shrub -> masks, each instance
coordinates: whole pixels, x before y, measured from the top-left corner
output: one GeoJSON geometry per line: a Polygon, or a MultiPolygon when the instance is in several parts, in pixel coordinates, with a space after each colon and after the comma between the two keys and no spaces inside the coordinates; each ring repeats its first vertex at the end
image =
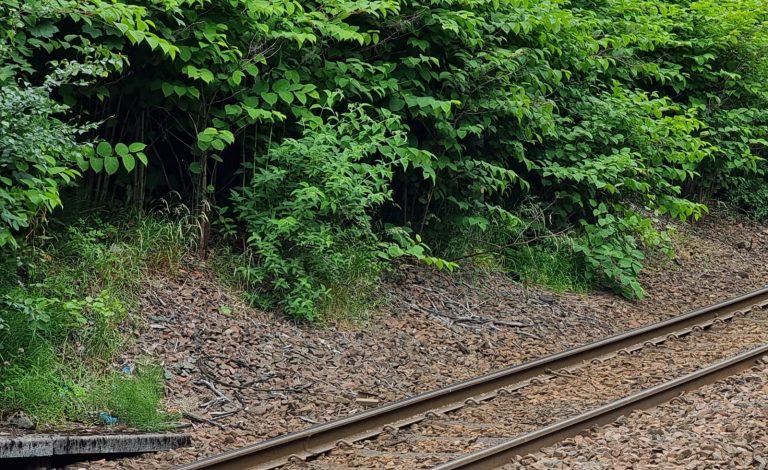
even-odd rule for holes
{"type": "Polygon", "coordinates": [[[232,216],[245,230],[251,264],[238,268],[238,273],[266,299],[282,306],[289,315],[310,320],[317,319],[317,307],[330,299],[329,284],[348,279],[359,265],[375,265],[379,263],[380,241],[374,230],[373,212],[391,199],[390,185],[395,165],[403,163],[398,154],[407,148],[404,129],[396,117],[384,112],[379,120],[368,115],[363,108],[354,108],[350,112],[329,118],[327,123],[309,124],[302,138],[286,140],[256,159],[253,165],[249,165],[249,183],[232,192],[232,216]]]}
{"type": "Polygon", "coordinates": [[[47,87],[20,87],[14,84],[0,81],[0,249],[5,245],[18,246],[14,235],[61,205],[60,187],[73,184],[80,173],[74,169],[77,159],[83,160],[90,150],[88,145],[79,143],[83,128],[60,121],[56,116],[66,112],[67,108],[51,99],[47,87]]]}

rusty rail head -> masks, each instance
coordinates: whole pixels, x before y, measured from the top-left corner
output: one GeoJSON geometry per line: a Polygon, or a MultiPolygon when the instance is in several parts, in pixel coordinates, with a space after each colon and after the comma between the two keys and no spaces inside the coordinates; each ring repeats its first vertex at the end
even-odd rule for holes
{"type": "Polygon", "coordinates": [[[447,387],[400,400],[380,407],[282,436],[209,457],[178,467],[177,470],[199,470],[204,469],[233,470],[261,468],[268,469],[284,464],[293,455],[306,457],[330,450],[341,440],[357,440],[380,434],[383,426],[401,422],[415,422],[428,411],[500,389],[546,373],[548,369],[557,370],[578,364],[620,349],[666,335],[691,326],[759,306],[768,306],[768,286],[745,295],[660,322],[617,335],[592,343],[504,369],[479,377],[453,384],[447,387]]]}
{"type": "Polygon", "coordinates": [[[766,344],[684,376],[637,393],[576,416],[510,440],[506,442],[465,456],[433,468],[433,470],[482,470],[499,467],[509,462],[515,456],[526,455],[586,431],[595,426],[611,423],[621,416],[639,409],[646,409],[666,402],[685,391],[692,390],[738,373],[749,368],[768,353],[768,344],[766,344]]]}

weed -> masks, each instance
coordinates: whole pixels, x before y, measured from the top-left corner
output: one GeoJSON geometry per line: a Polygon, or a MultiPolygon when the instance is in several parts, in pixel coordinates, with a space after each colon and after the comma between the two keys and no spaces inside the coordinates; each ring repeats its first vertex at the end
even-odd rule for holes
{"type": "Polygon", "coordinates": [[[727,190],[727,198],[740,209],[756,220],[764,220],[768,219],[768,186],[766,183],[765,176],[763,174],[745,178],[734,178],[731,185],[727,190]]]}
{"type": "Polygon", "coordinates": [[[359,326],[367,322],[374,310],[384,302],[383,294],[378,287],[384,264],[359,255],[358,250],[351,249],[343,256],[347,259],[347,263],[338,263],[334,265],[335,271],[326,274],[328,295],[318,306],[318,319],[321,324],[330,324],[359,326]]]}
{"type": "Polygon", "coordinates": [[[527,283],[545,286],[557,292],[569,291],[574,292],[588,292],[592,286],[586,275],[585,268],[573,251],[572,243],[568,237],[560,237],[552,239],[546,243],[534,245],[527,245],[512,249],[507,252],[506,260],[509,272],[513,273],[523,281],[527,283]]]}

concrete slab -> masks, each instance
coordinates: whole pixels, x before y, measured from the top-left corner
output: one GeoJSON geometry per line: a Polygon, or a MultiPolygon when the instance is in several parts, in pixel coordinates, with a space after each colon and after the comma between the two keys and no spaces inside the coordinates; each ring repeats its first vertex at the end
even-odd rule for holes
{"type": "Polygon", "coordinates": [[[0,437],[0,459],[46,457],[58,455],[126,454],[162,451],[191,445],[191,437],[185,434],[149,433],[145,434],[82,435],[28,435],[20,437],[0,437]]]}
{"type": "Polygon", "coordinates": [[[0,437],[0,458],[27,458],[53,455],[54,444],[54,440],[46,436],[30,435],[32,436],[25,436],[12,438],[0,437]]]}
{"type": "Polygon", "coordinates": [[[54,441],[53,450],[54,455],[91,454],[124,453],[134,453],[153,452],[173,449],[190,445],[190,436],[185,434],[168,434],[159,433],[155,434],[119,435],[64,436],[60,437],[54,441]]]}

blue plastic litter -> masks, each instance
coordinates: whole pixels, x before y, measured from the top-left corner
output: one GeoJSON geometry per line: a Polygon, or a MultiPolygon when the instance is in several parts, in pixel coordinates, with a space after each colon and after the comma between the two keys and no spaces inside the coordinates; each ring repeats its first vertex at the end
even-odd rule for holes
{"type": "Polygon", "coordinates": [[[118,417],[112,416],[108,413],[104,412],[100,412],[99,414],[99,418],[106,424],[110,426],[116,425],[118,421],[118,417]]]}
{"type": "Polygon", "coordinates": [[[126,375],[133,375],[133,374],[135,370],[135,365],[133,364],[127,364],[122,367],[122,372],[126,375]]]}

